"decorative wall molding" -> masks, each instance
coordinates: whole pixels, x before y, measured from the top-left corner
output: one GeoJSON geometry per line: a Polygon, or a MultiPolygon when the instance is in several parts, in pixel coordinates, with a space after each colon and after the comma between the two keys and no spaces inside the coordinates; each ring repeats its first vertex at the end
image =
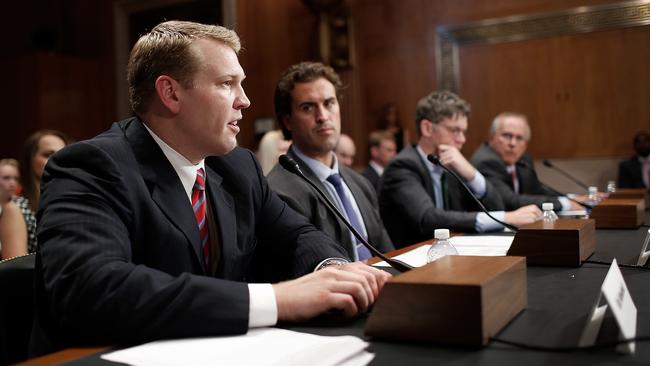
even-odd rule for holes
{"type": "Polygon", "coordinates": [[[650,0],[636,0],[596,6],[583,6],[557,12],[528,15],[519,15],[485,20],[457,25],[447,25],[436,27],[436,64],[439,89],[445,89],[457,92],[460,84],[460,75],[458,53],[459,47],[470,44],[491,44],[509,42],[562,35],[584,33],[612,29],[643,26],[650,24],[650,0]]]}

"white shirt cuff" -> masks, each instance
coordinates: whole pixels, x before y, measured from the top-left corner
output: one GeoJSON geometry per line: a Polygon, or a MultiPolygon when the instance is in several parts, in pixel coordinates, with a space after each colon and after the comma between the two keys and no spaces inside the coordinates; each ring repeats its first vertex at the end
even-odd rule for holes
{"type": "Polygon", "coordinates": [[[562,208],[562,211],[567,211],[571,210],[571,204],[570,200],[567,197],[561,196],[557,198],[561,204],[562,208]]]}
{"type": "Polygon", "coordinates": [[[267,283],[261,284],[249,283],[248,285],[250,302],[249,307],[249,328],[259,327],[274,326],[277,322],[278,318],[276,297],[272,285],[267,283]]]}
{"type": "MultiPolygon", "coordinates": [[[[484,212],[479,212],[476,217],[476,221],[475,226],[477,232],[495,231],[503,228],[503,225],[495,221],[491,218],[484,212]]],[[[491,211],[490,214],[499,220],[504,221],[505,215],[505,211],[491,211]]]]}
{"type": "Polygon", "coordinates": [[[486,181],[484,177],[480,172],[476,171],[475,178],[470,181],[467,182],[467,184],[471,190],[479,199],[484,197],[486,193],[486,181]]]}

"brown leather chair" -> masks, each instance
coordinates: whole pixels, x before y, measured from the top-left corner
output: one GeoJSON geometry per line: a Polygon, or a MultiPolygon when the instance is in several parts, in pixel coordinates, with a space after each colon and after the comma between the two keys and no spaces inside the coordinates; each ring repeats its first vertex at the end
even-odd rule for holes
{"type": "Polygon", "coordinates": [[[30,254],[1,261],[0,263],[0,365],[9,364],[25,360],[28,356],[28,348],[34,313],[34,278],[35,255],[30,254]]]}

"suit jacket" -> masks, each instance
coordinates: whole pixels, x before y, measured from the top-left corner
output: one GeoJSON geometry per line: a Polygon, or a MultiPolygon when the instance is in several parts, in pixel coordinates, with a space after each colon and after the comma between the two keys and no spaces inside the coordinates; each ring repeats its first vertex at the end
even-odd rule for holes
{"type": "Polygon", "coordinates": [[[90,140],[70,145],[53,156],[48,163],[43,180],[38,232],[39,250],[36,260],[36,289],[38,312],[32,340],[32,353],[38,354],[58,348],[87,343],[108,344],[139,342],[161,338],[243,333],[248,329],[249,297],[246,281],[261,281],[298,276],[312,271],[321,260],[330,257],[345,257],[345,252],[280,200],[269,188],[252,152],[238,148],[223,157],[206,157],[206,189],[220,232],[221,258],[216,275],[207,274],[204,269],[198,227],[190,202],[174,169],[139,119],[132,118],[113,125],[110,130],[90,140]]]}
{"type": "MultiPolygon", "coordinates": [[[[446,228],[456,231],[471,232],[475,231],[476,217],[480,207],[453,177],[447,176],[447,198],[449,206],[445,209],[435,207],[435,203],[432,179],[423,160],[413,146],[406,146],[383,172],[379,196],[380,211],[386,227],[396,247],[401,247],[432,238],[435,229],[446,228]]],[[[503,205],[499,196],[487,180],[486,194],[481,200],[488,210],[503,210],[503,205]]]]}
{"type": "Polygon", "coordinates": [[[379,188],[380,177],[376,170],[372,167],[373,166],[368,165],[365,170],[361,173],[371,184],[375,189],[376,192],[378,192],[379,188]]]}
{"type": "Polygon", "coordinates": [[[472,156],[471,162],[490,182],[498,191],[503,200],[505,206],[507,210],[513,210],[529,204],[534,204],[540,207],[545,202],[553,202],[555,210],[561,210],[562,206],[556,193],[545,187],[539,180],[535,171],[533,162],[528,154],[524,154],[520,160],[515,164],[515,169],[519,185],[519,193],[514,192],[514,185],[510,174],[507,170],[506,165],[498,155],[487,143],[482,143],[472,156]]]}
{"type": "Polygon", "coordinates": [[[617,186],[620,188],[645,188],[645,187],[642,175],[642,165],[637,156],[635,156],[619,163],[618,176],[618,181],[617,186]]]}
{"type": "MultiPolygon", "coordinates": [[[[347,226],[327,208],[316,191],[299,177],[287,171],[279,165],[276,165],[267,177],[271,188],[292,208],[303,215],[314,225],[340,244],[352,258],[352,252],[356,247],[352,242],[351,234],[347,226]]],[[[357,204],[364,222],[369,242],[382,252],[386,252],[394,249],[390,239],[383,225],[378,209],[376,194],[369,182],[358,173],[347,167],[339,164],[339,173],[352,193],[357,204]]],[[[322,190],[327,192],[325,187],[306,163],[295,154],[291,148],[287,154],[297,162],[304,174],[322,190]]]]}

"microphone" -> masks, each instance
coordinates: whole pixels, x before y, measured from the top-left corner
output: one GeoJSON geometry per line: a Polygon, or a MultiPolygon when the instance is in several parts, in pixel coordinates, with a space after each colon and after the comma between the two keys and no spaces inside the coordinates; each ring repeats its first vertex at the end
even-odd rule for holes
{"type": "Polygon", "coordinates": [[[349,222],[336,206],[329,198],[327,194],[320,189],[317,185],[304,175],[296,161],[285,154],[279,157],[279,162],[282,167],[288,171],[298,176],[316,190],[327,206],[338,218],[342,220],[355,237],[374,255],[380,258],[396,270],[403,273],[413,269],[413,267],[399,260],[387,257],[367,241],[349,222]]]}
{"type": "Polygon", "coordinates": [[[454,177],[464,188],[479,206],[483,212],[487,214],[491,219],[513,231],[517,233],[518,229],[516,226],[504,222],[492,216],[480,200],[477,198],[475,196],[471,190],[462,179],[455,172],[441,164],[441,163],[438,157],[430,153],[427,157],[428,160],[434,164],[439,166],[454,177]]]}
{"type": "Polygon", "coordinates": [[[584,183],[579,180],[563,170],[554,165],[548,160],[546,160],[546,159],[542,161],[545,166],[555,170],[574,182],[575,183],[586,190],[588,190],[588,186],[584,183]]]}
{"type": "Polygon", "coordinates": [[[593,209],[593,206],[582,202],[573,198],[569,197],[565,194],[544,183],[540,182],[541,185],[555,194],[559,196],[561,196],[565,197],[571,201],[576,203],[581,206],[589,210],[593,209]]]}

